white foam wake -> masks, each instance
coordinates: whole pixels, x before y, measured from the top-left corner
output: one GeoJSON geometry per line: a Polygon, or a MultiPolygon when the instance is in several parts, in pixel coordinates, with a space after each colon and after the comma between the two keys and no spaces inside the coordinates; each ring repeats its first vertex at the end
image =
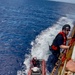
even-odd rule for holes
{"type": "MultiPolygon", "coordinates": [[[[50,1],[57,1],[57,2],[66,2],[66,3],[72,3],[75,4],[75,0],[50,0],[50,1]]],[[[49,1],[49,0],[48,0],[49,1]]]]}
{"type": "Polygon", "coordinates": [[[63,25],[66,24],[70,24],[71,26],[72,27],[73,27],[73,23],[72,25],[73,20],[71,19],[65,18],[67,17],[63,17],[59,19],[57,23],[53,24],[54,25],[50,27],[43,31],[36,37],[34,41],[31,42],[32,47],[31,50],[31,54],[27,56],[27,59],[26,57],[24,63],[26,66],[26,70],[20,71],[18,71],[17,75],[24,75],[25,72],[27,75],[30,65],[29,66],[30,63],[30,59],[33,57],[37,57],[39,59],[45,59],[43,60],[47,61],[49,55],[48,51],[49,53],[49,44],[50,46],[52,42],[57,33],[61,30],[63,25]],[[31,56],[32,56],[32,57],[31,58],[31,56]]]}

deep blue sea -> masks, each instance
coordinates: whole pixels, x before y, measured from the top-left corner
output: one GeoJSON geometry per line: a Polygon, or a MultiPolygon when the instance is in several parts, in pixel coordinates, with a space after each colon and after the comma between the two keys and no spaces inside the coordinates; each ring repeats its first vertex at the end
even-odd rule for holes
{"type": "Polygon", "coordinates": [[[44,50],[45,50],[44,46],[48,50],[46,45],[42,46],[43,47],[37,46],[37,40],[41,41],[43,38],[43,41],[39,43],[41,44],[40,45],[44,44],[44,41],[48,41],[46,42],[50,41],[46,39],[48,35],[47,34],[47,33],[51,35],[48,36],[50,37],[54,36],[63,25],[63,24],[68,23],[72,25],[72,23],[75,19],[75,4],[65,3],[55,2],[47,0],[0,0],[0,75],[25,75],[24,71],[27,69],[25,63],[28,60],[25,60],[27,56],[29,60],[29,55],[38,56],[37,52],[38,53],[43,53],[38,55],[40,56],[37,58],[42,58],[47,60],[48,56],[43,58],[43,55],[45,55],[44,50]],[[38,49],[43,51],[44,52],[38,51],[37,48],[40,48],[38,49]],[[36,49],[36,51],[31,51],[32,49],[36,49]],[[48,33],[49,31],[50,28],[50,33],[48,33]],[[44,36],[44,34],[45,34],[47,35],[44,36]],[[55,31],[56,29],[57,31],[57,32],[55,31]],[[32,42],[34,41],[35,43],[32,42]],[[40,37],[44,37],[42,38],[40,37]],[[45,37],[45,40],[44,38],[45,37]]]}

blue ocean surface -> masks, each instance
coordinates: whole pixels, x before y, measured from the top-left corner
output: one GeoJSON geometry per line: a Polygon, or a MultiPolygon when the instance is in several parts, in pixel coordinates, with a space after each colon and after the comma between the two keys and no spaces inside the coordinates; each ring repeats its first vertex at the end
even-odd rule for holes
{"type": "MultiPolygon", "coordinates": [[[[26,57],[24,56],[28,55],[28,56],[32,54],[34,56],[36,55],[39,56],[36,54],[34,55],[34,52],[36,53],[40,52],[43,54],[44,50],[43,52],[39,51],[37,52],[37,51],[37,47],[35,48],[34,47],[37,43],[36,39],[38,35],[43,37],[46,31],[43,30],[50,28],[52,29],[49,34],[51,35],[48,37],[51,37],[56,34],[56,30],[52,35],[51,33],[55,30],[55,27],[57,31],[58,29],[59,31],[61,26],[62,28],[63,24],[68,23],[72,25],[72,23],[75,19],[75,4],[65,3],[57,2],[46,0],[0,0],[0,75],[25,75],[26,73],[22,74],[24,73],[22,71],[26,69],[27,65],[24,65],[24,62],[26,62],[26,57]],[[33,48],[36,49],[36,51],[31,52],[32,48],[33,48]],[[31,42],[34,41],[36,42],[32,45],[31,42]],[[44,31],[43,34],[42,36],[41,32],[43,31],[44,31]]],[[[38,46],[41,51],[42,49],[43,48],[38,46]]],[[[40,53],[40,58],[44,58],[41,55],[40,53]]],[[[41,41],[41,39],[39,37],[38,39],[41,41]]],[[[45,59],[47,60],[46,56],[45,59]]],[[[43,42],[39,43],[41,44],[43,42]]]]}

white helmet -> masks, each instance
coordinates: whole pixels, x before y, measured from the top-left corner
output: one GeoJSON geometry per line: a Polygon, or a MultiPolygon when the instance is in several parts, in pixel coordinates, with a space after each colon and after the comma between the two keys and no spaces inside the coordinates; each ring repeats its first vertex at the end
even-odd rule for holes
{"type": "Polygon", "coordinates": [[[37,57],[32,58],[35,60],[37,60],[37,57]]]}

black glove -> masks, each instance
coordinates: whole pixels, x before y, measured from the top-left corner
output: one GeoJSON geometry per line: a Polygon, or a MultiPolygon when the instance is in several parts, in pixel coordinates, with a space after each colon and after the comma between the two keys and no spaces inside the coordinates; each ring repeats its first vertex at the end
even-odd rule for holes
{"type": "Polygon", "coordinates": [[[71,46],[69,46],[69,51],[71,48],[71,46]]]}

